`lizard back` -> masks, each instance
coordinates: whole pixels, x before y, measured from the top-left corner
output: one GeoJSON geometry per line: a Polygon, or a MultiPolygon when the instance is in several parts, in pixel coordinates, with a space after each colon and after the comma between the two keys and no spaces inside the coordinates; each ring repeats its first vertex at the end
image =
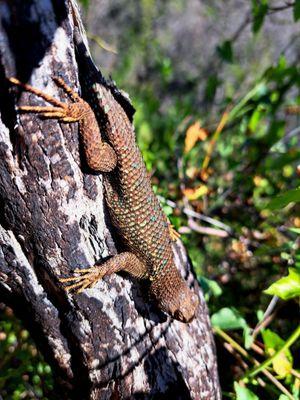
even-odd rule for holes
{"type": "Polygon", "coordinates": [[[151,186],[151,182],[140,151],[136,143],[134,129],[121,106],[113,99],[109,91],[102,90],[101,108],[108,111],[105,131],[107,138],[117,155],[117,165],[113,172],[104,175],[104,180],[106,199],[111,217],[114,224],[120,232],[130,250],[136,254],[141,260],[147,264],[148,276],[153,279],[172,264],[173,256],[169,231],[169,223],[151,186]]]}

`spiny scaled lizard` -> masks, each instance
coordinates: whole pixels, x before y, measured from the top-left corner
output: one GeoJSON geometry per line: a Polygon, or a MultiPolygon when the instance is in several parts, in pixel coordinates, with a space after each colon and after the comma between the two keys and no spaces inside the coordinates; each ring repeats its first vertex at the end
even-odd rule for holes
{"type": "Polygon", "coordinates": [[[162,209],[159,202],[152,189],[149,177],[139,149],[136,143],[134,129],[121,105],[116,101],[108,89],[97,84],[96,94],[99,105],[106,118],[105,134],[109,142],[103,141],[95,114],[89,104],[85,101],[60,78],[54,78],[55,82],[65,91],[72,101],[68,103],[62,102],[27,84],[23,84],[15,78],[10,78],[10,82],[20,86],[25,90],[35,94],[49,103],[53,106],[22,106],[17,109],[23,112],[39,113],[44,117],[55,118],[63,122],[79,122],[80,132],[82,139],[86,160],[91,169],[103,173],[104,188],[105,198],[112,221],[118,230],[128,250],[118,254],[102,264],[86,269],[76,269],[75,273],[80,275],[59,280],[70,283],[66,290],[74,289],[80,292],[86,288],[94,286],[97,281],[110,274],[120,271],[124,271],[138,278],[150,280],[150,292],[157,301],[159,308],[174,318],[183,322],[190,322],[194,317],[199,301],[195,293],[190,290],[175,266],[173,252],[171,243],[172,239],[169,222],[162,209]]]}

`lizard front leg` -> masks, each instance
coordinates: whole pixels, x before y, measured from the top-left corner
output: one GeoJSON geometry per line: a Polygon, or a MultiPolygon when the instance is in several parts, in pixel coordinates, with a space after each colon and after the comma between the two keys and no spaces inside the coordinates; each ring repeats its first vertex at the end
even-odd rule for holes
{"type": "Polygon", "coordinates": [[[10,78],[9,81],[14,84],[19,86],[45,100],[54,106],[19,106],[18,111],[27,112],[38,113],[47,118],[54,118],[66,123],[79,122],[81,138],[83,143],[86,160],[90,168],[98,172],[109,172],[113,170],[117,163],[117,157],[115,152],[111,146],[102,140],[99,126],[93,111],[89,105],[59,77],[55,77],[54,80],[58,86],[60,86],[73,102],[65,103],[60,101],[38,89],[23,83],[15,78],[10,78]]]}
{"type": "Polygon", "coordinates": [[[60,279],[60,282],[65,283],[72,283],[66,287],[66,291],[74,290],[78,293],[82,292],[86,288],[92,287],[100,280],[105,276],[107,276],[117,272],[124,271],[137,278],[143,278],[147,277],[147,269],[146,265],[139,260],[133,253],[128,252],[124,252],[114,256],[107,261],[100,265],[96,265],[90,268],[86,269],[75,269],[75,273],[79,274],[79,276],[74,276],[60,279]]]}

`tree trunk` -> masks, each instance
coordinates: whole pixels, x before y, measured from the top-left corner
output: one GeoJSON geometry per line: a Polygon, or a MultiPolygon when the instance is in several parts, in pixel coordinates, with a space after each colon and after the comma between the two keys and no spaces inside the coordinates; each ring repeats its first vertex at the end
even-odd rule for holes
{"type": "MultiPolygon", "coordinates": [[[[188,282],[198,290],[201,305],[196,319],[191,324],[182,324],[161,314],[148,298],[143,285],[125,276],[116,275],[106,278],[95,287],[77,295],[68,295],[58,280],[78,267],[87,267],[118,251],[113,232],[104,206],[101,175],[91,174],[84,164],[77,124],[58,123],[55,119],[44,119],[35,114],[17,114],[15,105],[47,105],[44,100],[10,85],[6,78],[14,76],[63,101],[68,101],[51,77],[59,75],[73,88],[78,88],[80,75],[84,72],[80,69],[80,52],[76,54],[78,44],[74,39],[74,15],[70,2],[55,0],[12,1],[0,1],[0,202],[0,299],[11,306],[27,325],[46,359],[53,368],[60,399],[146,399],[150,398],[197,399],[220,399],[214,344],[207,310],[202,293],[191,270],[184,248],[178,243],[175,250],[177,263],[188,282]]],[[[117,100],[131,111],[128,101],[115,88],[111,87],[117,100]]],[[[82,88],[84,94],[88,88],[82,88]]]]}

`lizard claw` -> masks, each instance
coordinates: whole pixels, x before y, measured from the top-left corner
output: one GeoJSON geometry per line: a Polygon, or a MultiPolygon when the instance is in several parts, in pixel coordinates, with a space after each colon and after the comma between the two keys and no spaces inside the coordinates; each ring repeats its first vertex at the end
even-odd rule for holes
{"type": "Polygon", "coordinates": [[[174,225],[173,226],[170,222],[169,227],[169,233],[172,241],[176,242],[178,238],[179,239],[181,237],[180,233],[176,231],[174,225]]]}
{"type": "Polygon", "coordinates": [[[94,287],[98,280],[103,279],[104,273],[98,266],[94,266],[87,269],[75,269],[74,273],[80,274],[80,276],[73,276],[66,278],[62,278],[58,280],[62,283],[67,283],[69,282],[72,283],[64,287],[67,292],[74,290],[77,293],[81,293],[85,289],[94,287]]]}

